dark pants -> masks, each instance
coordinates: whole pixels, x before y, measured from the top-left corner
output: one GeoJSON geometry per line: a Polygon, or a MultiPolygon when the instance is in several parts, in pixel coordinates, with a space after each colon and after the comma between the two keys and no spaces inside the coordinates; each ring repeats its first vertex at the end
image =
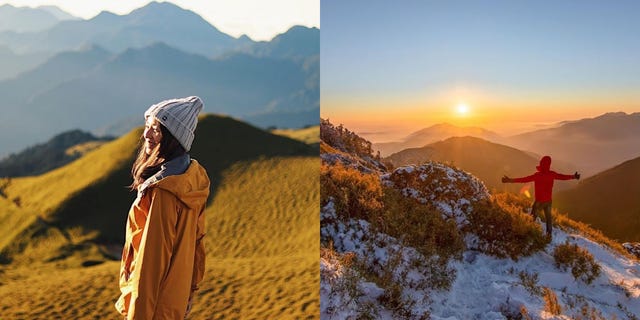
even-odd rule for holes
{"type": "Polygon", "coordinates": [[[535,219],[539,210],[544,210],[546,222],[546,232],[549,237],[552,233],[552,217],[551,213],[552,203],[551,201],[547,202],[537,202],[537,201],[533,203],[533,204],[531,213],[535,221],[535,219]]]}

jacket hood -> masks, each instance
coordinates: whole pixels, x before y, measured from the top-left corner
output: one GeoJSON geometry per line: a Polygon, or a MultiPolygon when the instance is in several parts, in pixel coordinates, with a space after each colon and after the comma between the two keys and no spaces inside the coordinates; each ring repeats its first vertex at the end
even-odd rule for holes
{"type": "Polygon", "coordinates": [[[196,160],[191,159],[190,164],[186,171],[182,174],[168,176],[149,186],[160,188],[170,192],[190,208],[205,207],[209,192],[209,188],[210,182],[205,169],[196,160]]]}
{"type": "Polygon", "coordinates": [[[536,169],[540,172],[546,172],[550,171],[551,161],[551,157],[549,156],[545,156],[540,159],[539,166],[536,167],[536,169]]]}

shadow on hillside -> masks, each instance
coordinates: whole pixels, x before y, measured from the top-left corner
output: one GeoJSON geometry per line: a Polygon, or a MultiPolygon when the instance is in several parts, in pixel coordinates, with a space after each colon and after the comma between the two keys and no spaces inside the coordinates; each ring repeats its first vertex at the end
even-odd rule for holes
{"type": "MultiPolygon", "coordinates": [[[[201,118],[196,131],[196,137],[190,154],[205,167],[211,181],[210,196],[207,204],[210,205],[222,180],[223,172],[235,163],[275,157],[310,156],[319,156],[319,149],[292,139],[272,134],[231,118],[207,115],[201,118]]],[[[126,185],[130,183],[130,165],[133,161],[133,154],[130,162],[125,166],[117,170],[104,179],[84,189],[70,199],[54,214],[55,218],[54,224],[59,228],[73,228],[78,226],[87,231],[98,231],[99,235],[94,240],[100,244],[123,244],[126,219],[129,208],[135,197],[134,193],[127,190],[126,185]]],[[[247,201],[252,201],[251,195],[247,195],[247,201]]]]}

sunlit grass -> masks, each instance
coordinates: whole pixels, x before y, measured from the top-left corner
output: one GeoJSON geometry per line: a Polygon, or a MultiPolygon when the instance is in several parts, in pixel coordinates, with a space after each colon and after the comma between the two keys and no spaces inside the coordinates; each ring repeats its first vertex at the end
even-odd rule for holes
{"type": "Polygon", "coordinates": [[[123,137],[111,143],[105,145],[99,149],[66,166],[53,170],[40,176],[19,178],[12,179],[6,190],[7,197],[20,203],[20,208],[27,211],[39,213],[43,218],[47,218],[47,214],[55,210],[62,202],[71,197],[74,193],[107,176],[113,171],[129,162],[135,150],[135,146],[142,132],[136,130],[123,137]]]}
{"type": "Polygon", "coordinates": [[[79,155],[81,156],[97,148],[106,143],[108,142],[106,141],[91,141],[83,143],[71,147],[66,150],[65,149],[65,154],[71,156],[75,155],[79,155]]]}
{"type": "Polygon", "coordinates": [[[320,142],[320,126],[311,126],[311,127],[299,129],[277,129],[270,131],[274,134],[280,135],[304,142],[308,144],[315,144],[320,142]]]}
{"type": "MultiPolygon", "coordinates": [[[[211,177],[216,180],[210,204],[206,211],[207,225],[206,247],[207,255],[207,270],[190,319],[317,319],[319,315],[319,219],[318,214],[320,161],[317,156],[267,156],[235,162],[211,177]]],[[[121,190],[122,196],[126,196],[125,183],[112,181],[114,172],[127,172],[132,154],[123,154],[123,149],[134,153],[140,132],[133,132],[125,137],[104,145],[71,164],[38,177],[14,179],[5,191],[9,197],[0,198],[0,244],[14,245],[16,236],[24,246],[12,249],[14,261],[8,265],[0,265],[0,302],[1,318],[50,319],[58,318],[81,319],[118,319],[113,304],[119,295],[117,281],[119,262],[105,259],[102,246],[95,243],[97,231],[74,223],[85,214],[93,220],[103,216],[82,209],[113,210],[109,208],[97,208],[93,198],[86,199],[90,188],[121,190]],[[73,202],[82,197],[88,204],[85,208],[73,202]],[[17,196],[21,197],[19,207],[11,200],[17,196]],[[60,219],[61,212],[74,214],[60,219]],[[85,267],[89,262],[99,265],[85,267]],[[22,195],[33,193],[28,199],[22,195]]],[[[205,163],[230,162],[234,156],[228,156],[232,151],[228,148],[226,156],[200,147],[198,159],[205,163]]],[[[297,146],[276,140],[277,146],[262,143],[261,148],[296,150],[297,146]]],[[[117,215],[125,211],[105,217],[124,227],[124,220],[117,215]]],[[[222,122],[231,120],[211,117],[202,121],[222,122]]],[[[206,131],[216,126],[202,126],[206,131]]],[[[106,195],[107,201],[116,195],[106,195]]]]}

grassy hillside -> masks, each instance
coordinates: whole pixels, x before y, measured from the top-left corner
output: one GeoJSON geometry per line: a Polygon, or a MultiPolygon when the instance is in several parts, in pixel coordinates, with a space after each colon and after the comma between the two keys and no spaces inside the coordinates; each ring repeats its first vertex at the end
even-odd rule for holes
{"type": "Polygon", "coordinates": [[[270,132],[275,134],[287,137],[304,142],[308,144],[314,145],[319,145],[320,141],[320,128],[317,124],[316,126],[312,126],[300,129],[276,129],[270,132]]]}
{"type": "MultiPolygon", "coordinates": [[[[317,269],[319,228],[318,214],[319,192],[317,151],[303,143],[268,133],[227,117],[205,116],[200,119],[192,152],[193,156],[205,166],[212,181],[212,192],[207,210],[207,274],[190,319],[211,319],[223,316],[246,319],[281,318],[317,318],[319,308],[318,293],[319,274],[317,269]]],[[[0,301],[22,301],[2,305],[3,315],[12,318],[117,318],[112,305],[118,295],[117,278],[119,262],[109,259],[109,253],[117,252],[123,242],[125,217],[133,196],[124,187],[130,182],[128,172],[140,132],[136,130],[128,135],[102,146],[69,165],[38,177],[12,179],[4,189],[5,198],[0,197],[1,241],[4,264],[0,265],[0,301]]]]}
{"type": "Polygon", "coordinates": [[[587,179],[578,184],[575,188],[559,193],[554,200],[554,205],[563,212],[567,212],[572,219],[581,221],[591,225],[596,228],[602,230],[605,235],[623,241],[640,241],[640,199],[639,195],[640,185],[640,158],[635,158],[587,179]]]}
{"type": "MultiPolygon", "coordinates": [[[[428,161],[435,161],[448,163],[471,173],[483,181],[488,188],[503,191],[519,192],[523,188],[524,184],[503,184],[501,180],[502,176],[519,177],[532,174],[539,162],[539,158],[523,151],[507,146],[494,143],[476,137],[454,137],[431,144],[424,147],[407,149],[390,156],[384,159],[396,166],[411,164],[419,164],[428,161]]],[[[566,169],[556,163],[552,163],[552,168],[560,172],[566,169]]],[[[570,186],[570,182],[563,185],[557,182],[555,190],[570,186]]],[[[531,185],[529,193],[533,196],[533,189],[531,185]]]]}

